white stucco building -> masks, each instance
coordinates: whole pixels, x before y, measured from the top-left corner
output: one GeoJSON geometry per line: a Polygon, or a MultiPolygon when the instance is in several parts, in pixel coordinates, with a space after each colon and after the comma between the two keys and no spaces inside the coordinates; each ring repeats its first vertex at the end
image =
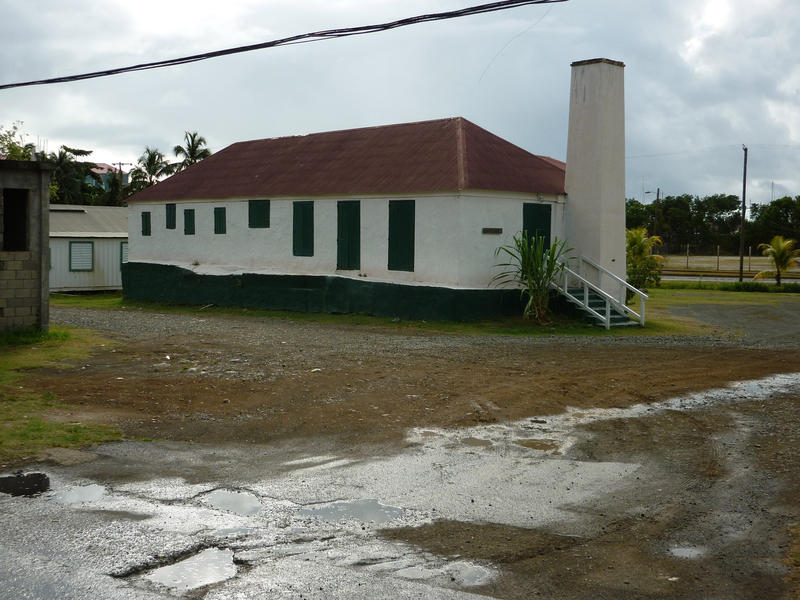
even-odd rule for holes
{"type": "Polygon", "coordinates": [[[561,239],[624,277],[624,109],[622,103],[622,63],[601,59],[574,64],[568,163],[530,153],[462,118],[445,119],[236,143],[130,199],[129,261],[124,270],[124,294],[129,298],[188,303],[209,303],[334,312],[363,312],[404,317],[461,319],[519,310],[519,292],[490,286],[498,260],[494,251],[523,230],[561,239]]]}

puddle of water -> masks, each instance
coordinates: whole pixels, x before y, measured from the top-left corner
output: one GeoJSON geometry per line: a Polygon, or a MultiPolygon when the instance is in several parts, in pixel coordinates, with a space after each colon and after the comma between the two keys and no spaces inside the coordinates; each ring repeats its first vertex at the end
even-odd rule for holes
{"type": "Polygon", "coordinates": [[[362,499],[360,500],[336,502],[322,506],[309,507],[301,509],[297,512],[302,515],[315,517],[326,521],[333,522],[348,520],[356,520],[364,522],[384,523],[403,516],[405,511],[400,508],[381,504],[375,499],[362,499]]]}
{"type": "Polygon", "coordinates": [[[243,536],[247,536],[251,534],[257,530],[255,528],[247,527],[238,527],[236,528],[227,528],[215,530],[212,534],[216,537],[227,538],[233,538],[243,536]]]}
{"type": "Polygon", "coordinates": [[[140,521],[147,520],[153,516],[149,514],[132,512],[128,511],[110,510],[93,510],[89,513],[95,514],[107,520],[125,520],[140,521]]]}
{"type": "Polygon", "coordinates": [[[238,515],[245,516],[256,514],[262,509],[261,501],[254,494],[247,492],[218,489],[208,493],[204,499],[206,503],[217,509],[233,513],[238,515]]]}
{"type": "Polygon", "coordinates": [[[479,426],[456,430],[435,430],[440,439],[431,438],[432,429],[410,429],[407,438],[411,443],[424,443],[427,448],[433,445],[442,446],[463,440],[465,435],[476,438],[489,440],[497,444],[512,442],[518,444],[514,437],[531,439],[535,435],[557,444],[561,454],[566,453],[578,439],[574,433],[578,426],[616,419],[630,419],[658,414],[671,410],[685,411],[723,403],[733,403],[746,401],[765,400],[773,396],[795,392],[800,384],[800,373],[772,375],[761,379],[733,382],[725,386],[672,398],[662,402],[643,404],[635,404],[625,408],[578,409],[570,407],[562,414],[550,416],[546,419],[533,418],[502,425],[479,426]]]}
{"type": "Polygon", "coordinates": [[[476,587],[488,584],[494,579],[494,573],[486,567],[463,561],[459,561],[450,564],[441,569],[433,569],[422,566],[412,566],[396,571],[395,575],[405,579],[435,581],[448,585],[453,584],[460,587],[476,587]]]}
{"type": "Polygon", "coordinates": [[[26,473],[28,474],[17,473],[16,475],[0,477],[0,493],[9,494],[13,496],[33,496],[49,490],[50,482],[49,477],[43,473],[26,473]]]}
{"type": "Polygon", "coordinates": [[[701,557],[706,553],[706,549],[702,547],[695,547],[687,546],[685,547],[673,547],[669,549],[669,553],[678,558],[695,559],[701,557]]]}
{"type": "Polygon", "coordinates": [[[518,439],[514,441],[517,445],[531,449],[543,451],[549,451],[558,450],[560,447],[556,441],[551,439],[528,438],[526,439],[518,439]]]}
{"type": "Polygon", "coordinates": [[[468,587],[475,587],[485,585],[491,582],[494,576],[491,570],[482,566],[464,562],[451,564],[448,570],[451,576],[459,586],[468,587]]]}
{"type": "Polygon", "coordinates": [[[76,486],[56,494],[54,498],[57,502],[65,504],[77,504],[97,501],[106,495],[106,488],[97,484],[91,484],[84,486],[76,486]]]}
{"type": "Polygon", "coordinates": [[[434,570],[419,566],[414,566],[396,571],[395,575],[406,579],[419,580],[433,579],[438,574],[434,570]]]}
{"type": "Polygon", "coordinates": [[[461,443],[464,445],[474,447],[490,447],[493,445],[492,441],[473,437],[462,438],[461,443]]]}
{"type": "Polygon", "coordinates": [[[144,578],[177,591],[186,591],[227,580],[235,576],[237,572],[233,559],[234,555],[232,550],[226,549],[209,548],[191,557],[174,564],[155,569],[144,578]]]}
{"type": "Polygon", "coordinates": [[[337,459],[337,456],[327,455],[318,455],[320,456],[315,456],[298,459],[284,462],[283,465],[289,466],[304,465],[314,463],[318,463],[329,462],[337,459]]]}

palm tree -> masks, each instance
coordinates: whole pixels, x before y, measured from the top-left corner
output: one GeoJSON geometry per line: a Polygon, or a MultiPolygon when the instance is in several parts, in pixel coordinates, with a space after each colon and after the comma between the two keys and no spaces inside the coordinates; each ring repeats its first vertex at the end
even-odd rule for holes
{"type": "Polygon", "coordinates": [[[781,286],[781,273],[790,269],[793,263],[800,264],[800,249],[795,249],[796,241],[793,239],[784,239],[783,236],[775,235],[769,244],[763,243],[758,246],[764,256],[768,256],[773,264],[775,271],[763,271],[755,275],[754,279],[760,279],[766,277],[775,277],[777,286],[781,286]]]}
{"type": "Polygon", "coordinates": [[[640,227],[626,230],[626,266],[629,284],[639,289],[645,289],[648,284],[659,285],[663,261],[663,257],[652,253],[654,248],[662,244],[660,236],[649,236],[646,227],[640,227]]]}
{"type": "Polygon", "coordinates": [[[133,191],[140,191],[155,184],[161,179],[172,174],[175,170],[175,165],[168,163],[163,154],[157,149],[146,147],[144,152],[138,160],[137,165],[131,172],[130,177],[131,182],[130,185],[133,191]]]}
{"type": "Polygon", "coordinates": [[[184,138],[186,146],[176,145],[173,150],[174,154],[181,160],[177,165],[176,171],[180,171],[210,156],[212,152],[206,146],[207,143],[205,138],[201,136],[196,132],[185,132],[184,138]]]}
{"type": "Polygon", "coordinates": [[[62,145],[57,153],[50,153],[47,158],[54,166],[52,179],[54,196],[50,201],[66,204],[92,204],[97,191],[98,186],[101,182],[100,178],[92,169],[96,167],[96,163],[80,161],[76,158],[89,156],[92,151],[69,147],[62,145]]]}

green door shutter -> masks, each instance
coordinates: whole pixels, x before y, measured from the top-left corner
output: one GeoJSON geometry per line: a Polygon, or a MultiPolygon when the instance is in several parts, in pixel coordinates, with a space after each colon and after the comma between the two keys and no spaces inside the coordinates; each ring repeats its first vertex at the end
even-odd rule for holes
{"type": "Polygon", "coordinates": [[[226,207],[214,207],[214,234],[226,234],[226,207]]]}
{"type": "Polygon", "coordinates": [[[296,256],[314,256],[314,209],[313,201],[297,201],[293,203],[293,254],[296,256]]]}
{"type": "Polygon", "coordinates": [[[142,236],[151,236],[151,214],[148,210],[141,213],[141,232],[142,236]]]}
{"type": "Polygon", "coordinates": [[[545,237],[545,246],[550,248],[551,242],[551,204],[527,203],[523,203],[523,231],[527,231],[529,236],[539,235],[545,237]]]}
{"type": "Polygon", "coordinates": [[[176,229],[176,204],[172,203],[168,203],[166,206],[166,229],[176,229]]]}
{"type": "Polygon", "coordinates": [[[184,209],[184,235],[195,235],[195,209],[184,209]]]}
{"type": "Polygon", "coordinates": [[[389,202],[388,262],[388,270],[409,271],[414,271],[415,221],[415,200],[394,200],[389,202]]]}
{"type": "Polygon", "coordinates": [[[248,200],[248,224],[249,228],[270,228],[270,199],[259,199],[257,200],[248,200]]]}
{"type": "Polygon", "coordinates": [[[337,206],[337,269],[346,270],[360,270],[360,201],[338,201],[337,206]]]}

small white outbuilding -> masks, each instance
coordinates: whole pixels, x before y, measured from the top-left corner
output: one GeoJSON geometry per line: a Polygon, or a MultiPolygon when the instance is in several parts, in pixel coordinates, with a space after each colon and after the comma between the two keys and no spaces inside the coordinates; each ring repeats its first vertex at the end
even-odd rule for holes
{"type": "Polygon", "coordinates": [[[128,247],[128,209],[124,207],[95,206],[51,204],[49,208],[49,255],[49,286],[51,292],[117,290],[122,289],[121,264],[127,261],[128,247]]]}

